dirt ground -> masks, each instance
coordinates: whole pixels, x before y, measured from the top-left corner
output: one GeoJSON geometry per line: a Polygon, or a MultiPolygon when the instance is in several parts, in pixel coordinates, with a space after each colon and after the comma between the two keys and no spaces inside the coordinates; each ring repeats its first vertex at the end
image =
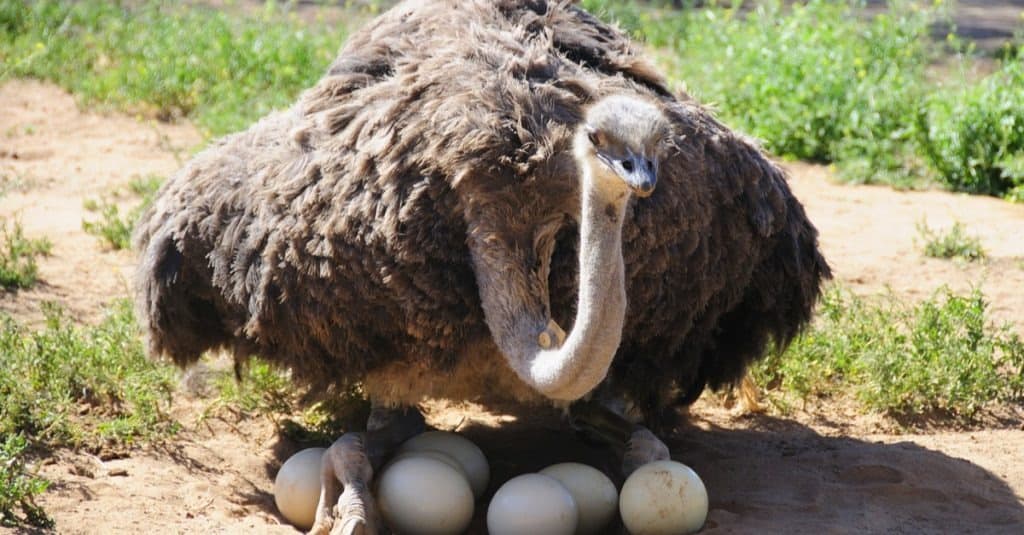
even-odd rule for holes
{"type": "MultiPolygon", "coordinates": [[[[862,416],[839,404],[781,418],[769,415],[742,415],[724,407],[719,396],[707,396],[692,409],[689,423],[668,440],[675,458],[694,467],[704,478],[711,500],[706,533],[1019,533],[1024,522],[1024,429],[1018,416],[985,429],[901,433],[881,417],[862,416]]],[[[108,195],[137,176],[170,174],[202,139],[190,125],[168,125],[120,115],[82,112],[69,95],[48,84],[13,80],[0,89],[0,217],[19,217],[30,237],[47,236],[54,242],[53,255],[40,262],[41,285],[27,291],[0,294],[0,310],[36,322],[42,301],[58,301],[80,320],[94,321],[105,302],[128,292],[132,256],[107,249],[81,230],[81,220],[96,217],[83,208],[83,201],[108,195]]],[[[273,473],[297,446],[282,440],[271,423],[261,419],[215,418],[199,422],[198,416],[209,401],[182,392],[175,403],[175,415],[186,429],[170,443],[137,450],[127,458],[103,460],[78,452],[62,451],[44,462],[40,472],[54,484],[38,502],[54,517],[60,533],[295,533],[276,513],[271,494],[273,473]]],[[[842,285],[868,295],[889,289],[898,295],[918,300],[944,284],[960,290],[981,286],[996,317],[1024,330],[1024,207],[995,199],[936,192],[897,192],[885,187],[836,185],[826,167],[788,163],[792,186],[820,230],[822,246],[842,285]],[[924,258],[915,244],[915,223],[924,219],[934,228],[960,221],[981,238],[991,257],[984,263],[965,264],[924,258]]],[[[557,415],[497,416],[470,406],[431,406],[429,416],[435,427],[463,431],[480,444],[493,463],[492,491],[508,477],[558,461],[576,460],[611,469],[615,461],[607,452],[584,445],[559,427],[557,415]]],[[[483,515],[478,513],[475,528],[481,529],[483,515]]]]}

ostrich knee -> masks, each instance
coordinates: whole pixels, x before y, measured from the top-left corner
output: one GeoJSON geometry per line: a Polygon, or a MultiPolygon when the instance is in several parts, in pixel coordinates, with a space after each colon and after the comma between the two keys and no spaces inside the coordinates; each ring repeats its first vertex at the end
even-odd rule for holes
{"type": "Polygon", "coordinates": [[[309,534],[324,535],[373,535],[377,533],[380,522],[370,488],[373,474],[402,442],[424,430],[425,425],[423,417],[415,408],[390,409],[381,407],[373,407],[367,423],[367,431],[346,433],[335,442],[324,454],[321,466],[321,493],[317,508],[315,523],[309,534]]]}

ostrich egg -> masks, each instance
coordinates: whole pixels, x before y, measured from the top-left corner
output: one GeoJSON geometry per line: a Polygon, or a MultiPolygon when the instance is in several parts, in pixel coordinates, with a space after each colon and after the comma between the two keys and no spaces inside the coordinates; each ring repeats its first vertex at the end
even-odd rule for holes
{"type": "Polygon", "coordinates": [[[313,526],[321,488],[320,473],[322,456],[325,448],[309,448],[296,453],[282,465],[276,476],[273,490],[275,503],[280,513],[291,523],[300,529],[307,530],[313,526]]]}
{"type": "Polygon", "coordinates": [[[579,535],[587,535],[601,532],[613,519],[618,509],[618,495],[615,485],[605,474],[593,467],[579,463],[568,462],[549,466],[538,473],[555,478],[571,493],[578,508],[579,522],[575,533],[579,535]]]}
{"type": "Polygon", "coordinates": [[[439,431],[429,431],[416,436],[402,444],[397,453],[401,454],[413,451],[438,451],[447,455],[459,463],[469,482],[475,498],[481,496],[486,489],[489,481],[490,471],[488,461],[479,447],[469,440],[455,433],[439,431]]]}
{"type": "Polygon", "coordinates": [[[708,497],[704,484],[696,473],[686,465],[673,461],[657,461],[643,465],[626,479],[620,495],[619,508],[624,525],[632,535],[676,535],[696,532],[703,526],[708,512],[708,497]]]}
{"type": "Polygon", "coordinates": [[[394,532],[403,535],[455,535],[463,533],[472,519],[474,508],[474,497],[471,488],[464,475],[457,469],[442,460],[426,456],[411,455],[393,461],[383,472],[378,480],[377,499],[381,515],[394,532]]]}
{"type": "Polygon", "coordinates": [[[575,532],[578,522],[578,509],[570,492],[557,480],[549,476],[540,474],[526,474],[514,478],[505,483],[495,494],[490,503],[487,514],[487,528],[490,535],[514,535],[533,534],[556,535],[571,535],[575,532]]]}

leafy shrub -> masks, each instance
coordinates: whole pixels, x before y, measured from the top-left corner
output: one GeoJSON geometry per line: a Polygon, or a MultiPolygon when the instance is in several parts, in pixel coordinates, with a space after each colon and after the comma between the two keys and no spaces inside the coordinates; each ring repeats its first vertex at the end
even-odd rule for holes
{"type": "Polygon", "coordinates": [[[978,237],[967,235],[964,225],[956,221],[953,226],[944,233],[931,229],[924,220],[917,224],[918,233],[923,241],[923,251],[926,256],[945,259],[958,258],[970,261],[985,259],[986,254],[978,237]]]}
{"type": "Polygon", "coordinates": [[[946,288],[916,306],[905,306],[891,296],[877,303],[870,303],[840,289],[832,288],[824,294],[816,323],[796,340],[785,353],[773,355],[755,367],[755,376],[780,394],[783,404],[790,393],[804,399],[813,396],[828,396],[852,389],[867,408],[903,416],[933,412],[945,413],[966,420],[992,402],[1024,399],[1024,342],[1007,326],[993,326],[986,317],[987,304],[979,290],[967,295],[956,295],[946,288]]]}
{"type": "Polygon", "coordinates": [[[6,219],[0,218],[0,288],[7,289],[27,288],[33,285],[37,279],[38,268],[36,258],[41,255],[48,255],[52,248],[52,243],[46,239],[30,239],[25,237],[21,223],[16,220],[10,228],[6,219]]]}
{"type": "Polygon", "coordinates": [[[924,108],[918,115],[918,138],[924,156],[946,186],[954,190],[995,195],[1004,195],[1012,199],[1024,200],[1024,58],[1008,58],[999,70],[976,84],[960,84],[931,94],[924,108]]]}

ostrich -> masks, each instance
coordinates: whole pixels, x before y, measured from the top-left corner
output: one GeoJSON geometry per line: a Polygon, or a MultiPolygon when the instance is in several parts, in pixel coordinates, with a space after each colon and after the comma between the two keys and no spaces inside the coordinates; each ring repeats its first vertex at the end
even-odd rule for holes
{"type": "Polygon", "coordinates": [[[770,344],[785,345],[807,321],[829,267],[817,248],[817,234],[777,168],[752,141],[729,130],[685,94],[676,95],[622,33],[567,0],[423,0],[401,3],[352,36],[322,79],[292,106],[210,146],[169,179],[140,221],[133,241],[141,256],[136,275],[137,307],[150,354],[168,356],[181,366],[193,363],[207,350],[225,347],[239,361],[256,354],[290,369],[295,380],[325,395],[358,384],[372,403],[366,431],[345,433],[323,456],[323,490],[313,532],[373,533],[378,527],[368,483],[390,451],[425,426],[416,406],[427,398],[557,405],[566,409],[572,424],[620,448],[623,474],[669,453],[655,434],[671,428],[678,408],[693,402],[705,388],[735,384],[770,344]]]}

